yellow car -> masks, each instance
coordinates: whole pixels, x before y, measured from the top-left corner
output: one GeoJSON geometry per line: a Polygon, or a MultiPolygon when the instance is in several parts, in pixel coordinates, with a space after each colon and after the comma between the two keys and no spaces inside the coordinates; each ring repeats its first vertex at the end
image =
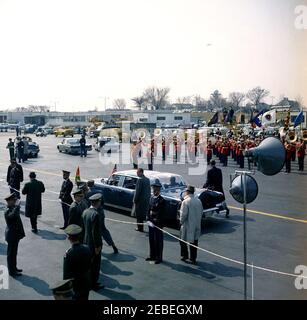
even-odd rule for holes
{"type": "Polygon", "coordinates": [[[67,128],[59,127],[54,130],[55,137],[61,136],[65,137],[69,136],[73,137],[74,135],[74,130],[71,128],[67,128]]]}

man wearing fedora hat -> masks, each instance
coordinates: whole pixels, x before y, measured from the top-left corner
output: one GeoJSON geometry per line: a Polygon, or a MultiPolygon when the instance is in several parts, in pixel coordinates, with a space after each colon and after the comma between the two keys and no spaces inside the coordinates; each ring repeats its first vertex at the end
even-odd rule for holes
{"type": "MultiPolygon", "coordinates": [[[[181,226],[180,231],[180,238],[184,241],[180,241],[181,249],[181,260],[185,262],[188,258],[188,246],[186,242],[188,242],[196,246],[198,245],[198,240],[201,234],[201,223],[203,211],[203,207],[201,202],[198,198],[194,196],[195,189],[194,186],[188,186],[186,190],[185,196],[180,209],[180,222],[181,226]]],[[[194,264],[196,264],[197,252],[197,248],[190,246],[190,261],[194,264]]]]}
{"type": "Polygon", "coordinates": [[[10,275],[14,277],[21,275],[22,270],[17,268],[17,259],[18,245],[20,240],[25,237],[25,234],[22,222],[20,216],[20,208],[17,204],[17,199],[16,194],[12,193],[12,194],[8,195],[5,199],[7,203],[7,208],[5,211],[4,215],[6,223],[5,239],[8,244],[7,249],[7,264],[8,270],[10,275]]]}
{"type": "Polygon", "coordinates": [[[27,182],[24,186],[22,190],[22,195],[26,195],[25,216],[30,218],[31,225],[33,234],[38,232],[37,227],[37,217],[42,214],[42,193],[46,192],[45,191],[44,183],[36,179],[36,175],[35,172],[30,172],[29,177],[31,182],[27,182]]]}
{"type": "Polygon", "coordinates": [[[162,186],[160,182],[156,182],[152,184],[153,192],[150,201],[150,205],[148,214],[149,228],[149,236],[150,254],[146,261],[154,261],[155,264],[158,264],[162,262],[163,244],[163,231],[159,230],[164,227],[163,221],[165,213],[165,199],[161,196],[160,191],[162,186]]]}

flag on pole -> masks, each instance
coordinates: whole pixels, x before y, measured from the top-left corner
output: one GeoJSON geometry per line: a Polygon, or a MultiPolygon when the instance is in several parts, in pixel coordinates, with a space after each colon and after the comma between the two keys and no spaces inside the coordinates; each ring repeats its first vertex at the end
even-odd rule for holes
{"type": "Polygon", "coordinates": [[[112,175],[117,172],[117,164],[115,164],[113,169],[111,173],[111,175],[112,175]]]}
{"type": "Polygon", "coordinates": [[[304,120],[304,118],[303,111],[301,111],[297,116],[294,121],[294,127],[295,127],[301,124],[304,120]]]}
{"type": "Polygon", "coordinates": [[[75,176],[75,181],[76,183],[81,181],[80,174],[80,170],[78,165],[75,176]]]}
{"type": "Polygon", "coordinates": [[[275,124],[276,122],[276,110],[272,110],[265,112],[262,116],[261,121],[262,125],[275,124]]]}
{"type": "Polygon", "coordinates": [[[259,112],[256,116],[252,118],[251,123],[252,124],[254,123],[255,124],[259,127],[263,126],[262,125],[261,120],[259,118],[264,112],[264,110],[263,110],[259,112]]]}
{"type": "Polygon", "coordinates": [[[218,121],[218,112],[216,112],[213,117],[212,117],[208,123],[208,127],[209,126],[213,124],[216,124],[218,121]]]}

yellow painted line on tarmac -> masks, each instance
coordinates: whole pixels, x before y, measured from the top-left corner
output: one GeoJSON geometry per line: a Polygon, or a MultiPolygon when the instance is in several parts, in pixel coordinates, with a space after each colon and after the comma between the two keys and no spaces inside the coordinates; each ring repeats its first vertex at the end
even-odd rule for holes
{"type": "MultiPolygon", "coordinates": [[[[307,220],[298,219],[287,216],[277,215],[279,214],[268,213],[260,211],[249,209],[247,209],[247,212],[251,212],[252,213],[261,215],[265,216],[272,217],[285,220],[292,221],[296,222],[303,223],[307,224],[307,220]]],[[[231,206],[227,206],[231,209],[240,210],[238,211],[243,211],[243,208],[231,206]]]]}
{"type": "MultiPolygon", "coordinates": [[[[307,224],[307,220],[305,220],[294,218],[287,216],[279,215],[277,214],[264,212],[251,209],[247,209],[247,213],[248,212],[265,216],[270,217],[276,218],[284,220],[290,221],[307,224]]],[[[58,174],[53,172],[41,170],[34,169],[28,168],[23,167],[24,170],[29,171],[36,171],[34,172],[50,175],[61,177],[62,177],[62,174],[58,174]]],[[[237,210],[239,211],[243,211],[243,208],[232,206],[227,206],[231,209],[237,210]]],[[[1,166],[4,163],[0,163],[1,166]]]]}

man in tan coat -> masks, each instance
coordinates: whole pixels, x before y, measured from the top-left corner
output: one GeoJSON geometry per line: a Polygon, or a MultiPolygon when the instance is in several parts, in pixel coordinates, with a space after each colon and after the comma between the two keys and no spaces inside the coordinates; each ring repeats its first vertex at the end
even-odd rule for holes
{"type": "MultiPolygon", "coordinates": [[[[203,211],[203,207],[201,201],[196,197],[194,197],[195,188],[192,186],[187,186],[186,193],[184,199],[181,205],[180,214],[180,222],[181,226],[180,233],[180,238],[185,241],[190,243],[198,247],[198,240],[201,234],[201,223],[203,211]]],[[[181,250],[181,260],[186,262],[188,258],[188,245],[184,242],[180,240],[181,250]]],[[[194,264],[196,264],[197,253],[197,249],[189,245],[190,249],[190,261],[194,264]]]]}

